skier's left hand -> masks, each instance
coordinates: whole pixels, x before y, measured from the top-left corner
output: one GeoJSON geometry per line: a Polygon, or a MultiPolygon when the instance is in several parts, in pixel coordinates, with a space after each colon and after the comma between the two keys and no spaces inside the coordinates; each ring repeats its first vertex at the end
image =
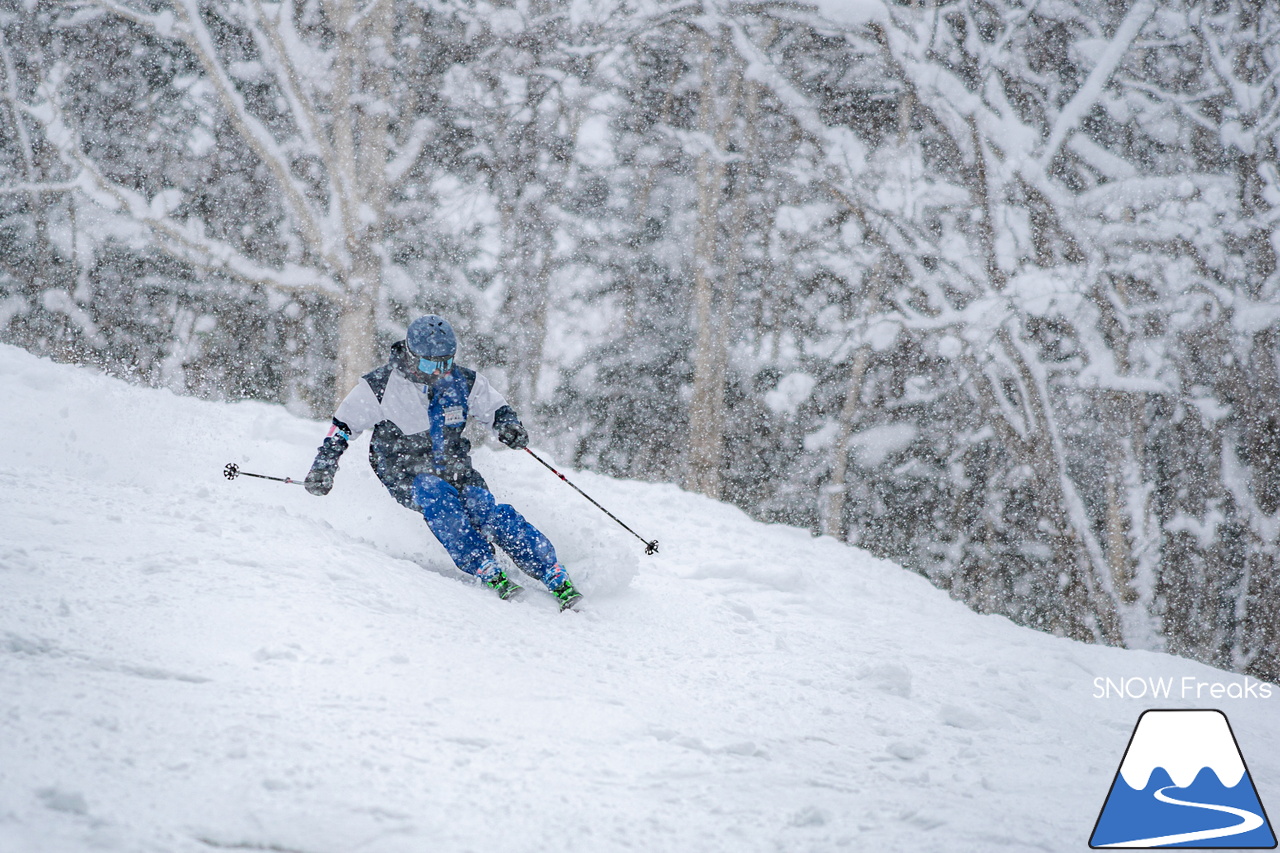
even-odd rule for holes
{"type": "Polygon", "coordinates": [[[325,496],[332,490],[334,481],[334,468],[328,467],[317,464],[312,467],[304,481],[304,487],[310,493],[317,496],[325,496]]]}
{"type": "Polygon", "coordinates": [[[519,422],[509,422],[504,424],[499,428],[498,435],[499,440],[510,448],[519,450],[528,446],[528,432],[519,422]]]}

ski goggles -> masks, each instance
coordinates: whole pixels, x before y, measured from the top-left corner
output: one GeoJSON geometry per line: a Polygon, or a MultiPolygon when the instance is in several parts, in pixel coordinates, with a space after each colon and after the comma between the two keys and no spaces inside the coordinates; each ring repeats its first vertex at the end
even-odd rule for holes
{"type": "Polygon", "coordinates": [[[420,358],[419,362],[419,370],[424,373],[430,374],[437,373],[444,373],[452,368],[454,361],[454,357],[451,356],[439,359],[420,358]]]}

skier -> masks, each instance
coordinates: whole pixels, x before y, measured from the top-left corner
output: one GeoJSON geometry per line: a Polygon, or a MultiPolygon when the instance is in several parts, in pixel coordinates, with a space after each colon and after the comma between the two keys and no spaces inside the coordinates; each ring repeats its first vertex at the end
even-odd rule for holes
{"type": "Polygon", "coordinates": [[[405,340],[392,345],[388,363],[365,375],[337,408],[330,429],[304,482],[307,490],[318,497],[330,493],[340,457],[352,439],[371,427],[370,462],[377,476],[399,503],[421,513],[432,531],[459,568],[495,590],[504,601],[523,592],[521,587],[507,576],[496,560],[492,542],[502,548],[523,572],[543,582],[560,601],[562,610],[574,606],[582,597],[559,562],[551,542],[510,505],[497,503],[480,474],[471,466],[470,443],[462,434],[469,417],[491,427],[506,446],[520,450],[528,445],[528,434],[515,412],[481,374],[455,364],[456,336],[447,320],[429,314],[410,323],[405,340]]]}

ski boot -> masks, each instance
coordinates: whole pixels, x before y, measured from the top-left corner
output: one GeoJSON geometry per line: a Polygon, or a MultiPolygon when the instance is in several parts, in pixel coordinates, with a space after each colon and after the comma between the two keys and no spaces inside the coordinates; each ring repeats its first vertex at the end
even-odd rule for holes
{"type": "Polygon", "coordinates": [[[560,603],[560,609],[562,612],[567,609],[576,609],[577,604],[583,599],[583,595],[576,589],[571,580],[566,577],[563,583],[551,591],[560,603]]]}
{"type": "Polygon", "coordinates": [[[494,590],[502,600],[508,600],[523,594],[523,588],[508,577],[496,563],[490,563],[483,568],[479,576],[484,584],[494,590]],[[484,569],[491,569],[485,572],[484,569]]]}

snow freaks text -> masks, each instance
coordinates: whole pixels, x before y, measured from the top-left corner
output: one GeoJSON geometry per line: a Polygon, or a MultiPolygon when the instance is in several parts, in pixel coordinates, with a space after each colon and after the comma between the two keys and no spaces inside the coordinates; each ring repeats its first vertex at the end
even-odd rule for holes
{"type": "Polygon", "coordinates": [[[1184,699],[1188,700],[1223,699],[1271,699],[1275,692],[1273,685],[1246,677],[1236,680],[1224,681],[1204,681],[1192,676],[1168,677],[1135,676],[1114,678],[1100,676],[1093,679],[1093,699],[1184,699]]]}

